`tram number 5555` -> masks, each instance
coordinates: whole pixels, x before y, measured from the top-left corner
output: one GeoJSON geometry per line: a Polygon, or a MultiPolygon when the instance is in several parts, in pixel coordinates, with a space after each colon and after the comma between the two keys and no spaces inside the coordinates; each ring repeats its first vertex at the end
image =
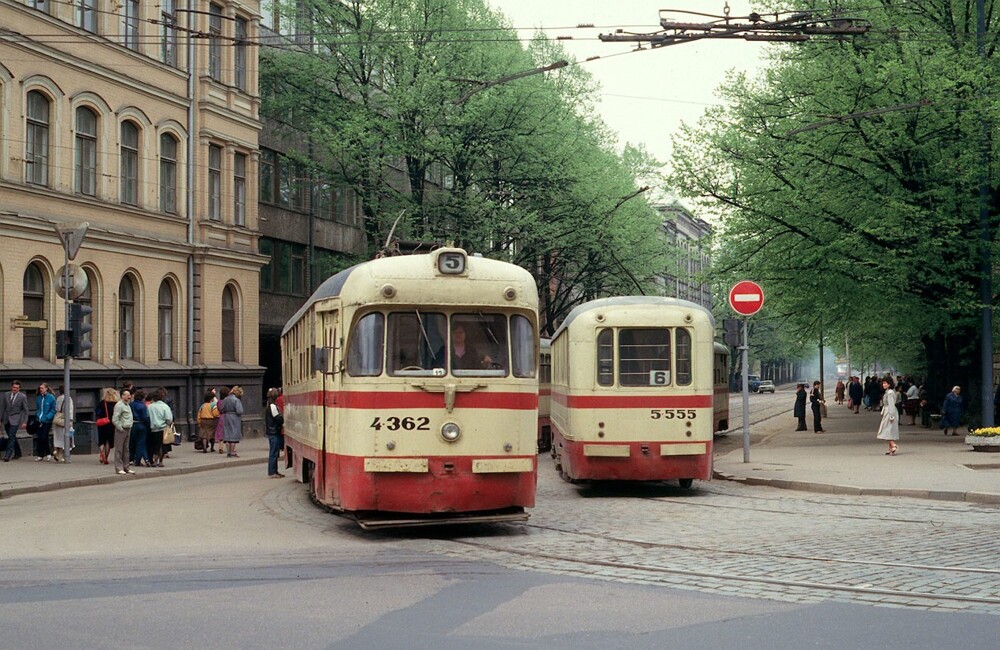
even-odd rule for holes
{"type": "Polygon", "coordinates": [[[651,419],[695,419],[697,416],[697,411],[694,409],[651,409],[651,419]]]}
{"type": "Polygon", "coordinates": [[[377,430],[381,430],[383,427],[391,431],[402,430],[410,431],[415,430],[424,431],[429,430],[429,426],[430,418],[426,417],[401,417],[392,416],[387,418],[375,417],[369,428],[377,430]]]}

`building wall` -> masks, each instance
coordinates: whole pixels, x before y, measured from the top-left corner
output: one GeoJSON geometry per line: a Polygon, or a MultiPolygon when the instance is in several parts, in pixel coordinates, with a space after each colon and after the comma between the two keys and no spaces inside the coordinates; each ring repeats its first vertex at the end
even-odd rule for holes
{"type": "MultiPolygon", "coordinates": [[[[258,6],[256,0],[233,2],[176,2],[176,31],[147,21],[168,19],[169,3],[94,0],[93,22],[79,23],[78,3],[0,0],[0,24],[12,32],[0,37],[0,384],[11,380],[61,382],[63,361],[55,358],[55,330],[64,328],[65,303],[53,289],[65,253],[55,227],[90,223],[76,260],[91,280],[93,344],[89,359],[73,360],[72,387],[83,414],[101,386],[129,380],[142,387],[167,386],[179,422],[189,427],[205,385],[244,384],[248,415],[256,413],[261,397],[262,368],[258,365],[259,269],[267,260],[258,253],[257,183],[256,178],[259,123],[256,37],[258,6]],[[9,322],[24,313],[26,272],[32,264],[43,273],[45,330],[10,329],[9,322]],[[29,95],[40,92],[48,106],[47,147],[29,147],[29,95]],[[123,356],[121,282],[130,277],[136,288],[132,354],[123,356]],[[235,359],[224,359],[222,293],[228,285],[235,296],[235,359]],[[92,181],[92,191],[79,183],[79,152],[94,147],[96,170],[81,175],[92,181]],[[194,74],[193,97],[188,92],[188,27],[211,38],[195,38],[190,68],[194,74]],[[94,138],[76,123],[81,107],[97,118],[94,138]],[[128,168],[132,159],[125,131],[136,128],[135,182],[128,168]],[[25,355],[25,336],[42,338],[42,353],[25,355]],[[164,134],[174,139],[177,155],[171,159],[163,145],[164,134]],[[160,304],[160,288],[165,281],[171,292],[166,308],[160,304]],[[246,156],[244,174],[236,179],[236,155],[246,156]],[[237,214],[238,183],[243,183],[242,214],[237,214]],[[220,153],[218,165],[210,164],[213,144],[220,153]],[[237,38],[237,23],[245,27],[246,39],[237,38]],[[47,179],[31,172],[47,169],[47,179]],[[125,15],[137,8],[134,22],[125,15]],[[245,62],[238,75],[237,58],[245,62]]],[[[250,429],[260,428],[255,414],[245,419],[250,429]]]]}

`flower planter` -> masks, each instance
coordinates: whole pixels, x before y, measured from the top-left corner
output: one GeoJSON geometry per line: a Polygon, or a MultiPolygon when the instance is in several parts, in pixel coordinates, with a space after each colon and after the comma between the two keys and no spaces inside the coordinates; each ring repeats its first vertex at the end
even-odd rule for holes
{"type": "Polygon", "coordinates": [[[971,446],[974,451],[987,452],[1000,452],[1000,436],[992,436],[988,437],[968,435],[965,438],[965,443],[971,446]]]}

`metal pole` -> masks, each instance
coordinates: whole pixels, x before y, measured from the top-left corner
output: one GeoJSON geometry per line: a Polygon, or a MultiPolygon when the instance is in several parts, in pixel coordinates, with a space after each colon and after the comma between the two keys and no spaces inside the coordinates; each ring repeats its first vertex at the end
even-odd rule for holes
{"type": "MultiPolygon", "coordinates": [[[[990,121],[980,106],[980,119],[983,131],[980,147],[979,219],[980,231],[981,303],[981,376],[980,380],[981,426],[990,427],[994,425],[993,400],[992,279],[992,231],[989,210],[990,194],[989,179],[990,157],[990,121]]],[[[986,30],[984,0],[976,0],[977,20],[977,50],[984,70],[986,66],[985,38],[986,30]]],[[[985,91],[981,88],[979,101],[985,101],[985,91]]]]}
{"type": "MultiPolygon", "coordinates": [[[[64,456],[66,464],[71,462],[71,450],[72,444],[69,434],[71,430],[70,422],[71,412],[71,355],[67,354],[64,358],[63,401],[64,423],[64,456]]],[[[65,292],[64,303],[65,329],[70,331],[71,300],[70,302],[71,288],[70,281],[69,252],[68,247],[64,245],[65,262],[64,267],[64,288],[65,292]]]]}
{"type": "Polygon", "coordinates": [[[742,382],[743,420],[743,449],[744,463],[750,463],[750,457],[749,402],[748,371],[748,319],[744,317],[743,321],[742,344],[741,348],[742,382]]]}

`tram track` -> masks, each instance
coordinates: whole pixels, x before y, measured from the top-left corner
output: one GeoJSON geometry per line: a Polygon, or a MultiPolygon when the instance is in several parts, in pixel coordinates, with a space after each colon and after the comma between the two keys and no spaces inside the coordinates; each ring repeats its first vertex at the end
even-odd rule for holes
{"type": "MultiPolygon", "coordinates": [[[[988,605],[1000,607],[1000,597],[925,592],[895,589],[867,584],[854,585],[733,574],[729,573],[613,561],[590,558],[586,559],[556,553],[522,549],[503,548],[496,545],[465,539],[453,539],[453,543],[495,553],[552,562],[560,562],[579,567],[598,567],[656,575],[710,579],[733,585],[753,584],[787,588],[805,589],[821,593],[841,593],[892,598],[905,602],[915,600],[938,604],[945,602],[988,605]]],[[[603,577],[592,570],[573,571],[591,577],[603,577]]],[[[641,582],[650,582],[637,575],[631,579],[641,582]]],[[[952,572],[951,568],[940,568],[941,571],[952,572]]]]}

